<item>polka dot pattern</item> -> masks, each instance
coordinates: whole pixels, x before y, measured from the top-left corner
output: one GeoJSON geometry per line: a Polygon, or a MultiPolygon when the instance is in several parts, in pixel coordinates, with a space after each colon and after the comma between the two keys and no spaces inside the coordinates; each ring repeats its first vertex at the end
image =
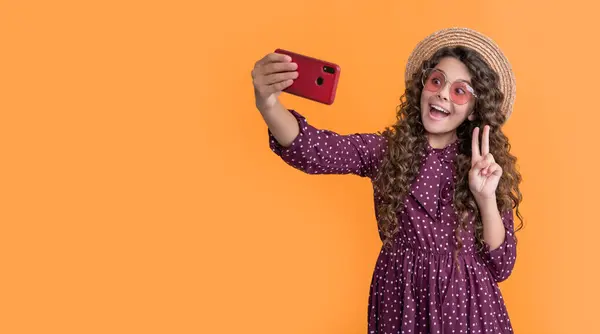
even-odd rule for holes
{"type": "MultiPolygon", "coordinates": [[[[461,235],[464,245],[456,261],[452,252],[456,249],[454,233],[457,217],[453,203],[453,198],[456,175],[453,164],[457,154],[457,142],[442,149],[434,149],[429,145],[423,155],[420,173],[411,186],[410,194],[405,198],[405,206],[398,215],[401,228],[390,249],[382,248],[377,260],[371,282],[368,309],[368,334],[466,333],[513,333],[512,327],[498,283],[506,279],[511,274],[516,258],[516,242],[513,234],[514,220],[512,211],[502,212],[502,219],[507,231],[504,243],[494,250],[486,248],[481,252],[476,252],[473,221],[472,216],[467,228],[461,235]]],[[[375,134],[361,134],[341,135],[331,131],[317,129],[309,124],[297,111],[290,110],[300,124],[300,133],[291,145],[286,148],[280,146],[269,131],[270,148],[288,164],[303,172],[311,174],[351,174],[373,178],[377,173],[386,151],[385,138],[375,134]]],[[[375,202],[377,206],[379,196],[375,193],[375,202]]]]}

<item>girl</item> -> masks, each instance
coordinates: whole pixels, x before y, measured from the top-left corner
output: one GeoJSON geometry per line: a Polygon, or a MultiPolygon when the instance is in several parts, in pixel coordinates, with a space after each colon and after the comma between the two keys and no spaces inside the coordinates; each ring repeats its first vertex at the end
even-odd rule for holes
{"type": "Polygon", "coordinates": [[[519,188],[521,177],[515,166],[516,158],[510,154],[510,144],[500,128],[511,113],[515,94],[514,76],[507,60],[493,41],[478,32],[463,28],[451,28],[436,32],[419,43],[409,58],[405,76],[406,89],[397,112],[397,122],[381,133],[342,135],[312,126],[296,111],[287,109],[278,101],[278,94],[297,78],[297,66],[286,55],[270,54],[257,62],[252,72],[257,106],[268,126],[271,149],[289,165],[309,174],[354,174],[371,179],[374,191],[376,216],[383,245],[372,277],[368,313],[368,333],[512,333],[512,328],[498,284],[511,274],[516,258],[516,244],[513,208],[522,225],[519,207],[522,198],[519,188]]]}

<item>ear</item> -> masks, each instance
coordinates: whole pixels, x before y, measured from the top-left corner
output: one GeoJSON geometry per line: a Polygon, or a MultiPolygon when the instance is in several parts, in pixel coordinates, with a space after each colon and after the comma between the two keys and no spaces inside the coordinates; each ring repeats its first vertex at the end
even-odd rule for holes
{"type": "Polygon", "coordinates": [[[475,119],[475,114],[474,110],[471,110],[471,112],[467,118],[470,121],[474,121],[475,119]]]}

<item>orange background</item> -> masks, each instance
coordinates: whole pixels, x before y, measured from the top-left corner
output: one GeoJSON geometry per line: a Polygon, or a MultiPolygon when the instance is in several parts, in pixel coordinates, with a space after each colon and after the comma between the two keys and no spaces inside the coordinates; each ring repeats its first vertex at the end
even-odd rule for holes
{"type": "Polygon", "coordinates": [[[1,158],[0,243],[0,333],[365,333],[369,283],[379,249],[369,180],[350,176],[308,176],[290,168],[269,151],[266,126],[255,109],[250,72],[255,61],[279,47],[335,62],[343,68],[335,105],[325,106],[284,94],[282,102],[304,114],[313,125],[343,133],[376,131],[391,123],[403,86],[404,63],[415,44],[432,31],[449,26],[468,26],[490,35],[499,43],[513,64],[518,84],[515,112],[505,127],[524,176],[522,209],[528,224],[520,234],[519,255],[513,276],[501,285],[516,333],[598,333],[598,214],[598,99],[598,7],[592,8],[591,1],[536,2],[362,1],[308,1],[43,1],[0,1],[0,154],[1,158]]]}

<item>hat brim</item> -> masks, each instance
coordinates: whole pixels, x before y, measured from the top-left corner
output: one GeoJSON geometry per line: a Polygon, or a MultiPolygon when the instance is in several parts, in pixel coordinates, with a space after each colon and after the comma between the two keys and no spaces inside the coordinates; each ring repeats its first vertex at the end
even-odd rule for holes
{"type": "Polygon", "coordinates": [[[495,42],[488,37],[478,32],[468,28],[463,28],[456,27],[440,30],[435,32],[419,42],[409,57],[406,68],[405,77],[405,81],[408,82],[416,72],[421,71],[421,67],[423,62],[428,59],[438,50],[445,47],[464,46],[472,49],[479,53],[487,63],[499,76],[499,88],[504,95],[504,99],[501,108],[501,112],[506,116],[506,120],[511,115],[516,94],[516,86],[515,77],[511,66],[508,60],[495,42]]]}

